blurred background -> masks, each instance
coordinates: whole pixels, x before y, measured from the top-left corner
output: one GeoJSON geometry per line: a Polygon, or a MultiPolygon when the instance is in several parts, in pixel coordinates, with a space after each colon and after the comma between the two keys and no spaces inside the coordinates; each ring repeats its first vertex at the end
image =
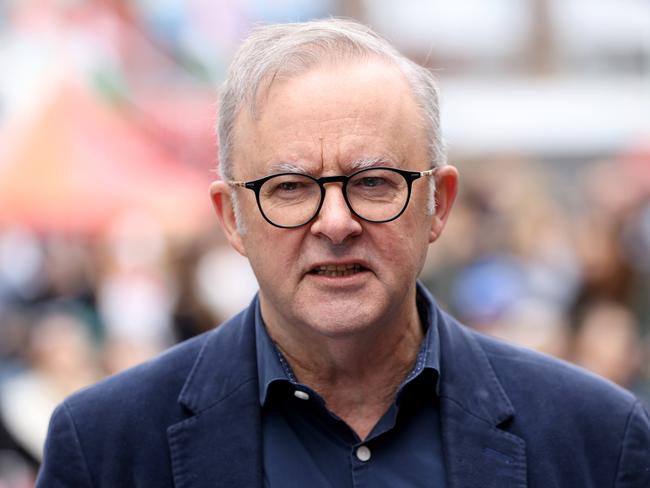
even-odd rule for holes
{"type": "Polygon", "coordinates": [[[211,328],[246,305],[257,288],[246,261],[227,247],[211,212],[207,188],[213,178],[217,152],[214,134],[216,93],[235,48],[255,23],[297,21],[331,15],[353,17],[370,25],[414,59],[436,71],[442,91],[442,119],[451,161],[461,170],[461,194],[445,235],[432,249],[422,279],[445,307],[475,329],[572,361],[631,390],[648,402],[650,393],[650,0],[301,0],[0,0],[0,487],[32,487],[50,414],[57,402],[76,389],[146,359],[178,341],[211,328]]]}

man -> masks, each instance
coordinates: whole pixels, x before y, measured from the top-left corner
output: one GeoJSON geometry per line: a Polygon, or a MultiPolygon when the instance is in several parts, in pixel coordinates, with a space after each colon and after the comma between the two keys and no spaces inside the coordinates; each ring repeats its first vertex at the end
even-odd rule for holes
{"type": "Polygon", "coordinates": [[[445,163],[439,129],[436,87],[429,72],[408,61],[366,27],[341,19],[309,23],[263,27],[255,31],[239,51],[220,96],[219,130],[222,179],[210,188],[217,215],[232,247],[249,259],[261,289],[248,309],[213,331],[174,348],[161,357],[75,395],[58,408],[52,419],[39,486],[270,487],[336,486],[569,487],[599,486],[650,487],[650,424],[647,414],[631,394],[563,363],[470,332],[441,311],[417,281],[429,245],[440,236],[456,194],[458,171],[445,163]]]}

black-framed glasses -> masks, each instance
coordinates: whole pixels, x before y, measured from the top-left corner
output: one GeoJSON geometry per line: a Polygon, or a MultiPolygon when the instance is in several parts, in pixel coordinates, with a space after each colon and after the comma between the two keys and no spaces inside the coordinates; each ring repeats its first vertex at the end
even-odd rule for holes
{"type": "Polygon", "coordinates": [[[306,224],[316,217],[321,209],[325,195],[325,183],[342,183],[342,191],[346,203],[352,213],[365,221],[376,223],[385,223],[396,219],[405,211],[410,198],[413,181],[421,177],[434,175],[438,168],[422,171],[411,171],[388,167],[373,167],[360,170],[350,175],[327,176],[316,178],[305,174],[288,172],[270,175],[253,181],[229,181],[229,185],[248,189],[254,191],[259,209],[265,220],[276,227],[285,228],[295,228],[306,224]]]}

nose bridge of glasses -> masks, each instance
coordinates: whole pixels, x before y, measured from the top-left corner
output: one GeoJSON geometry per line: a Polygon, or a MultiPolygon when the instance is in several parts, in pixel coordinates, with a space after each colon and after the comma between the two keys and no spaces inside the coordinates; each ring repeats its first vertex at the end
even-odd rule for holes
{"type": "Polygon", "coordinates": [[[334,176],[324,176],[316,179],[316,180],[321,188],[322,192],[321,192],[323,201],[326,197],[326,188],[324,185],[332,183],[341,183],[340,190],[343,197],[347,203],[347,198],[345,194],[345,187],[350,177],[343,175],[336,175],[334,176]]]}
{"type": "MultiPolygon", "coordinates": [[[[345,206],[347,211],[351,211],[350,205],[345,192],[345,187],[350,177],[343,175],[337,175],[333,176],[326,176],[318,178],[316,180],[321,188],[321,196],[322,200],[318,214],[322,212],[322,207],[325,206],[328,199],[326,188],[324,185],[332,183],[341,183],[340,190],[339,202],[345,206]]],[[[331,195],[329,199],[331,202],[331,195]]]]}
{"type": "Polygon", "coordinates": [[[349,178],[348,176],[342,175],[337,175],[333,176],[324,176],[316,179],[320,186],[331,183],[342,183],[344,187],[346,183],[349,178]]]}

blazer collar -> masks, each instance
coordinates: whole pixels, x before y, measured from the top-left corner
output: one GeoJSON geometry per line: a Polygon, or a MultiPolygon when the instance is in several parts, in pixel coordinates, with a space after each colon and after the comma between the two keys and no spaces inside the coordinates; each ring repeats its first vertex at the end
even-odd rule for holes
{"type": "Polygon", "coordinates": [[[201,488],[211,486],[262,486],[261,429],[261,415],[257,392],[257,373],[255,361],[254,326],[254,312],[257,306],[257,296],[248,308],[210,333],[180,394],[179,401],[191,414],[188,418],[169,427],[167,431],[175,486],[179,488],[184,487],[201,488]]]}

